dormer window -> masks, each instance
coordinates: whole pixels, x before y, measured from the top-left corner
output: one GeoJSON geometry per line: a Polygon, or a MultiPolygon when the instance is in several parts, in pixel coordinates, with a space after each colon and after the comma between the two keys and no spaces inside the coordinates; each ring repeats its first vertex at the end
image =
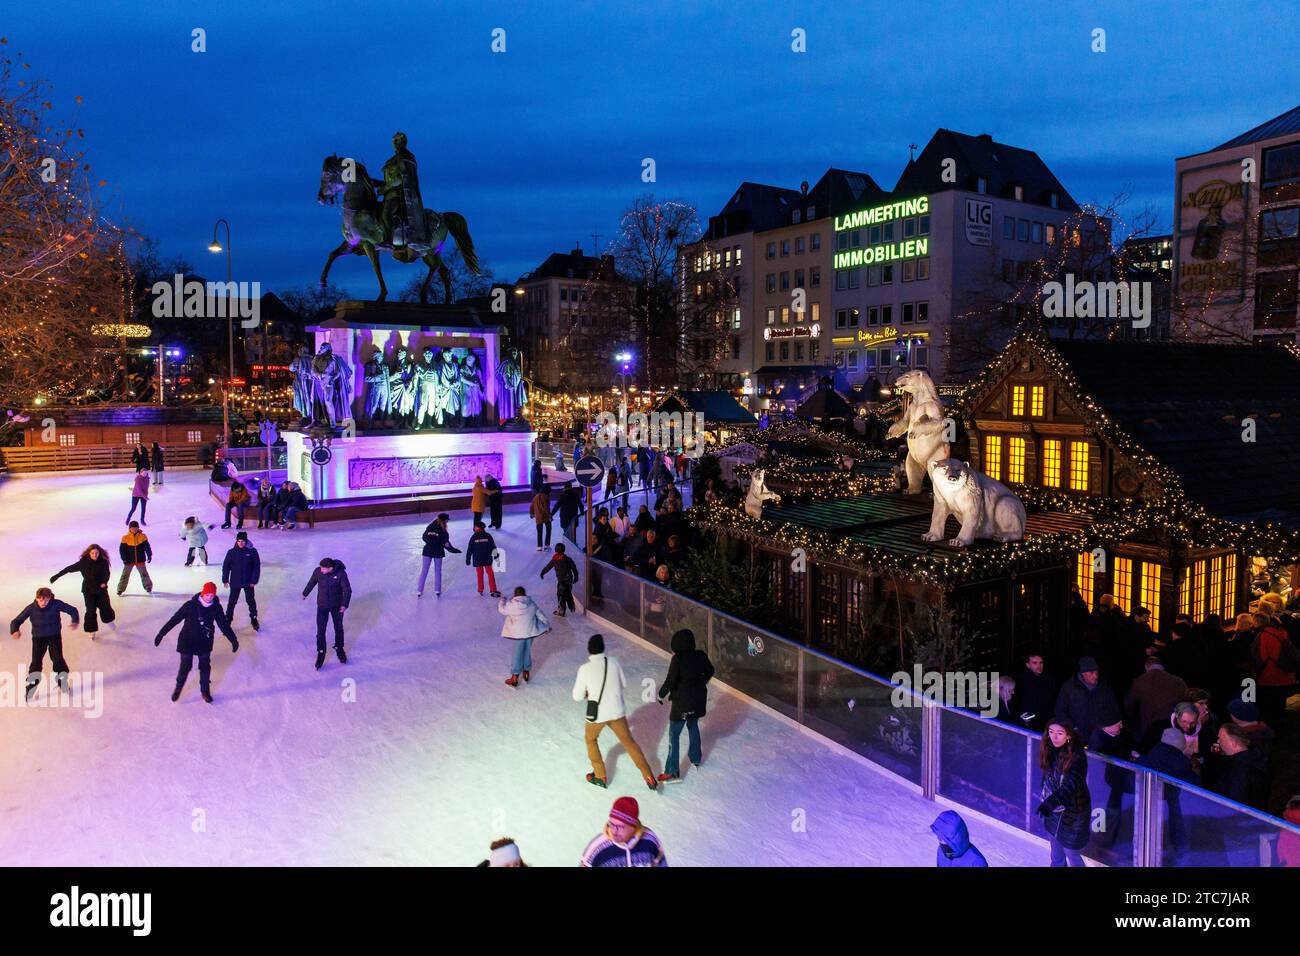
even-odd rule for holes
{"type": "Polygon", "coordinates": [[[1049,195],[1049,204],[1051,208],[1055,209],[1059,208],[1059,198],[1057,193],[1051,192],[1049,195]]]}
{"type": "Polygon", "coordinates": [[[978,177],[976,183],[976,191],[980,194],[986,194],[988,185],[986,177],[978,177]]]}
{"type": "Polygon", "coordinates": [[[1013,189],[1013,193],[1015,201],[1023,201],[1024,197],[1024,190],[1022,185],[1015,185],[1013,189]]]}

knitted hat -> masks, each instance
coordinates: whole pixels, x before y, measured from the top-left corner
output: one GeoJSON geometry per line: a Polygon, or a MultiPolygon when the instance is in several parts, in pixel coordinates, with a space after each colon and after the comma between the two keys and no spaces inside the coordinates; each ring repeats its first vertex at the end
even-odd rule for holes
{"type": "Polygon", "coordinates": [[[217,593],[217,585],[213,582],[210,581],[203,584],[200,594],[203,596],[214,597],[217,593]]]}
{"type": "Polygon", "coordinates": [[[1078,665],[1078,673],[1095,672],[1099,670],[1097,662],[1094,657],[1085,656],[1080,659],[1078,665]]]}
{"type": "Polygon", "coordinates": [[[1228,708],[1229,714],[1236,719],[1248,723],[1258,722],[1260,716],[1258,707],[1253,703],[1237,698],[1229,703],[1228,708]]]}
{"type": "Polygon", "coordinates": [[[611,823],[639,826],[639,805],[634,797],[625,796],[617,799],[614,803],[609,818],[611,823]]]}
{"type": "Polygon", "coordinates": [[[242,540],[247,541],[248,539],[248,535],[246,531],[238,531],[235,537],[236,541],[242,540]]]}
{"type": "Polygon", "coordinates": [[[521,862],[521,856],[518,846],[514,842],[510,842],[491,850],[489,861],[489,867],[504,867],[521,862]]]}

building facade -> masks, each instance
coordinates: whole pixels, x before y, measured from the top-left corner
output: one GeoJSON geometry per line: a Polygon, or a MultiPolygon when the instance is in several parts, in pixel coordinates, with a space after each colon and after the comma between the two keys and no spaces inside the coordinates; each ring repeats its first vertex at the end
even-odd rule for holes
{"type": "Polygon", "coordinates": [[[1177,159],[1175,171],[1172,337],[1188,341],[1297,341],[1297,267],[1300,262],[1300,106],[1210,150],[1177,159]]]}

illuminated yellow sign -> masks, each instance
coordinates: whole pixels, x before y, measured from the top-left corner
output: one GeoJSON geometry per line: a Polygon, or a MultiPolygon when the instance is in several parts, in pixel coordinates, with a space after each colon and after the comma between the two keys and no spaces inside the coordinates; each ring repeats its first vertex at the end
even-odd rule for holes
{"type": "MultiPolygon", "coordinates": [[[[857,343],[867,346],[888,343],[897,340],[900,334],[898,329],[888,329],[877,332],[873,331],[859,330],[857,334],[857,343]]],[[[908,338],[923,340],[928,340],[928,332],[918,332],[904,335],[908,338]]]]}

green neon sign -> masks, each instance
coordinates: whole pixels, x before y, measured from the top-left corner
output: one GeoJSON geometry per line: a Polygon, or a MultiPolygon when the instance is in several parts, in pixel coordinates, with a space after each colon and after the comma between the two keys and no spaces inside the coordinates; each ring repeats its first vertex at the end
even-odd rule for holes
{"type": "Polygon", "coordinates": [[[895,220],[929,213],[929,196],[921,196],[916,198],[878,205],[834,218],[834,230],[838,232],[895,220]]]}
{"type": "Polygon", "coordinates": [[[919,257],[928,255],[928,237],[923,237],[839,252],[835,254],[833,268],[837,270],[919,257]]]}

